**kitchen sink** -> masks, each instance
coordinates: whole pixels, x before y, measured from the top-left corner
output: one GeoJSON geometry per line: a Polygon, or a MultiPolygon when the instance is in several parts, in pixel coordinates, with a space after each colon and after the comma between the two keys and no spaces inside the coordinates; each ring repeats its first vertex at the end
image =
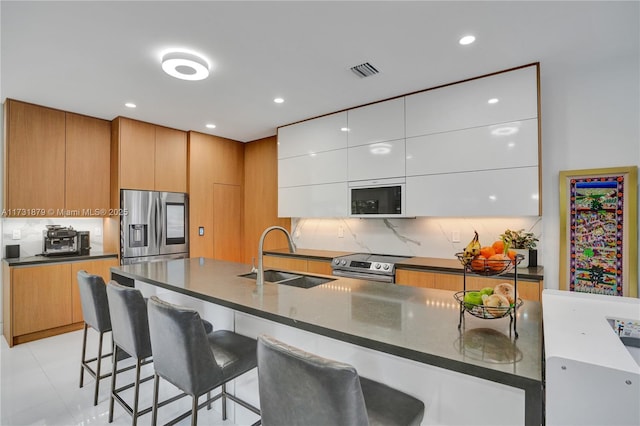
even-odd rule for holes
{"type": "MultiPolygon", "coordinates": [[[[297,274],[274,270],[264,270],[264,277],[265,281],[273,283],[298,287],[307,289],[333,281],[336,279],[302,274],[297,274]]],[[[240,275],[238,276],[240,277],[252,279],[257,279],[257,273],[252,272],[240,275]]]]}

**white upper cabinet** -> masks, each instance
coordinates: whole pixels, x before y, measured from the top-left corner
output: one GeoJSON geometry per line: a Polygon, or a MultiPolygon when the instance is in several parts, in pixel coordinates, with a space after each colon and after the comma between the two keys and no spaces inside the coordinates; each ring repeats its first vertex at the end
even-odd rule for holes
{"type": "Polygon", "coordinates": [[[350,147],[405,138],[405,112],[404,97],[403,97],[352,109],[348,111],[348,146],[350,147]]]}
{"type": "Polygon", "coordinates": [[[347,182],[329,184],[302,186],[283,188],[279,188],[278,195],[278,217],[348,217],[348,193],[347,182]]]}
{"type": "Polygon", "coordinates": [[[421,136],[406,139],[406,172],[407,176],[430,174],[453,173],[482,170],[534,166],[538,166],[538,119],[531,119],[468,129],[421,136]]]}
{"type": "Polygon", "coordinates": [[[481,216],[539,216],[539,202],[538,167],[517,168],[460,173],[442,174],[407,177],[406,184],[406,193],[407,215],[414,216],[466,217],[481,216]]]}
{"type": "Polygon", "coordinates": [[[278,187],[286,187],[321,184],[347,181],[347,149],[342,149],[282,159],[278,161],[278,187]]]}
{"type": "Polygon", "coordinates": [[[278,158],[280,159],[338,149],[347,148],[347,112],[344,111],[282,127],[278,129],[278,158]]]}
{"type": "Polygon", "coordinates": [[[352,181],[404,177],[405,175],[405,139],[391,141],[379,142],[365,145],[348,148],[348,180],[352,181]]]}
{"type": "Polygon", "coordinates": [[[410,95],[405,98],[406,106],[406,137],[411,137],[521,120],[536,118],[538,102],[537,68],[535,65],[519,69],[410,95]]]}

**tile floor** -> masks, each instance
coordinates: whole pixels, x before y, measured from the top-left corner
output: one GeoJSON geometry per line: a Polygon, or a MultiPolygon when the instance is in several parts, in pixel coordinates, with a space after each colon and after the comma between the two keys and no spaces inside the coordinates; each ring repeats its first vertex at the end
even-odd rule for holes
{"type": "MultiPolygon", "coordinates": [[[[108,425],[110,378],[101,381],[97,407],[93,405],[94,379],[85,373],[85,386],[79,389],[79,378],[82,330],[14,346],[9,348],[4,337],[0,337],[0,426],[29,425],[108,425]]],[[[187,396],[159,410],[159,425],[190,409],[191,398],[187,396]]],[[[199,410],[198,425],[234,425],[228,420],[223,422],[220,412],[215,409],[209,411],[205,409],[199,410]]],[[[153,388],[153,379],[141,385],[140,407],[144,408],[151,405],[153,388]]],[[[131,425],[131,418],[116,402],[113,425],[131,425]]],[[[98,334],[89,330],[88,355],[95,356],[97,349],[98,334]]],[[[160,399],[179,392],[171,385],[161,381],[160,399]]],[[[132,381],[132,371],[118,376],[118,385],[132,381]]],[[[138,425],[151,425],[151,413],[139,418],[138,425]]],[[[142,377],[153,374],[152,365],[146,365],[142,377]]],[[[108,333],[104,345],[110,347],[111,339],[108,333]]],[[[188,425],[191,421],[190,416],[178,425],[188,425]]],[[[111,370],[111,363],[107,360],[102,367],[111,370]]],[[[127,400],[132,401],[133,390],[129,395],[127,400]]]]}

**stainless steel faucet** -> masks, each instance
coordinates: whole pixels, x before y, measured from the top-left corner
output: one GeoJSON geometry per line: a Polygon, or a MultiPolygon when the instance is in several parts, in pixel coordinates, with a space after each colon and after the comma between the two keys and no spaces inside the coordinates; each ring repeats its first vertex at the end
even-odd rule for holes
{"type": "Polygon", "coordinates": [[[266,235],[270,232],[274,230],[279,230],[283,232],[287,236],[288,240],[289,249],[291,253],[295,253],[296,247],[294,242],[289,232],[284,228],[280,226],[272,226],[265,229],[261,236],[259,241],[258,254],[258,267],[257,276],[256,282],[257,286],[262,286],[264,283],[263,251],[263,246],[266,235]]]}

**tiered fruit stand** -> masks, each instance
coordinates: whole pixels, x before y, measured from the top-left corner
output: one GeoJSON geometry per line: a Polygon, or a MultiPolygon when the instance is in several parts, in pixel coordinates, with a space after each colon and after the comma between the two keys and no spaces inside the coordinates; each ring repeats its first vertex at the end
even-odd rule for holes
{"type": "Polygon", "coordinates": [[[465,259],[463,253],[455,253],[463,266],[463,291],[456,292],[454,296],[460,307],[459,323],[458,328],[460,329],[464,321],[464,313],[467,312],[476,317],[483,319],[494,319],[503,318],[509,316],[510,320],[510,327],[513,326],[515,338],[518,338],[517,327],[517,309],[522,306],[523,302],[518,296],[517,285],[517,277],[518,273],[516,267],[525,257],[517,253],[514,259],[495,260],[493,259],[465,259]],[[466,290],[467,273],[482,276],[499,276],[514,271],[513,283],[514,289],[514,302],[510,306],[498,307],[481,305],[465,302],[465,295],[470,292],[479,290],[466,290]]]}

